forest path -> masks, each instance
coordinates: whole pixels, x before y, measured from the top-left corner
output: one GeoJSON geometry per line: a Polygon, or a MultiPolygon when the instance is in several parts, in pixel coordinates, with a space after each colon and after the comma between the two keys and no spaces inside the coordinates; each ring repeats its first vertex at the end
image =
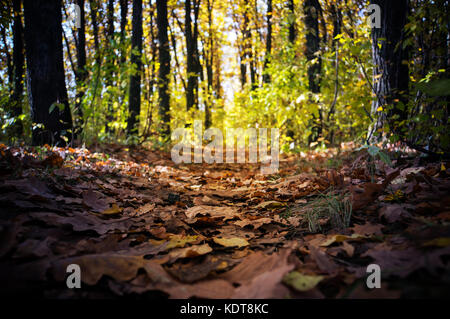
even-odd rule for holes
{"type": "Polygon", "coordinates": [[[0,267],[2,279],[19,294],[36,293],[49,297],[111,297],[134,294],[156,297],[250,298],[385,297],[437,295],[448,294],[449,283],[438,281],[437,271],[447,271],[450,240],[449,215],[450,208],[448,163],[419,164],[400,160],[394,170],[378,162],[375,176],[370,176],[365,153],[348,153],[335,157],[332,150],[321,153],[311,152],[299,157],[281,158],[278,175],[261,175],[258,164],[202,164],[174,165],[167,153],[109,145],[102,154],[80,149],[45,149],[1,148],[1,226],[0,267]],[[383,272],[382,288],[370,290],[366,286],[366,266],[372,263],[379,264],[383,272]],[[82,289],[68,289],[66,283],[68,264],[80,265],[82,289]],[[346,225],[345,216],[351,202],[353,208],[350,225],[346,225]],[[417,287],[425,279],[432,283],[429,287],[417,287]]]}

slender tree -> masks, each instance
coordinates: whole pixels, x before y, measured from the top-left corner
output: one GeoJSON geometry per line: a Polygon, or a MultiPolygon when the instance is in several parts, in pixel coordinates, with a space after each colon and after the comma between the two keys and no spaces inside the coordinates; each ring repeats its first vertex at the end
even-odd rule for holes
{"type": "Polygon", "coordinates": [[[142,60],[142,45],[143,47],[142,38],[143,34],[142,19],[142,0],[133,0],[132,32],[132,46],[131,63],[137,67],[130,77],[129,98],[129,103],[128,107],[129,111],[127,126],[127,131],[129,135],[138,133],[139,117],[141,106],[141,82],[142,60]]]}
{"type": "Polygon", "coordinates": [[[128,9],[128,0],[120,0],[120,17],[121,15],[120,22],[120,33],[121,53],[121,63],[122,65],[125,61],[125,49],[124,51],[126,36],[126,27],[128,20],[127,21],[128,9]]]}
{"type": "Polygon", "coordinates": [[[78,33],[76,45],[77,57],[77,68],[75,73],[77,85],[77,90],[75,106],[78,114],[78,122],[75,126],[76,130],[76,135],[81,132],[83,124],[83,119],[82,100],[84,96],[85,92],[85,82],[87,78],[88,74],[86,68],[86,46],[85,23],[85,12],[84,8],[85,2],[84,0],[76,0],[76,4],[80,7],[80,28],[78,28],[78,33]]]}
{"type": "Polygon", "coordinates": [[[110,126],[114,119],[113,100],[113,94],[112,90],[114,75],[114,70],[115,56],[113,43],[114,37],[114,0],[108,0],[107,9],[106,41],[106,64],[103,66],[106,72],[105,79],[105,83],[107,90],[109,93],[107,104],[107,108],[105,130],[107,132],[111,132],[113,131],[110,126]]]}
{"type": "Polygon", "coordinates": [[[97,0],[89,0],[91,21],[93,30],[94,45],[95,53],[95,57],[96,63],[98,68],[100,68],[101,60],[100,50],[99,37],[99,31],[97,15],[98,9],[98,5],[97,0]]]}
{"type": "Polygon", "coordinates": [[[205,104],[205,127],[208,128],[212,125],[211,115],[211,111],[213,98],[213,75],[214,53],[214,45],[213,22],[213,0],[207,0],[208,31],[207,45],[206,42],[203,46],[205,53],[204,56],[206,69],[207,79],[207,96],[205,104]],[[207,50],[205,50],[206,46],[207,50]]]}
{"type": "Polygon", "coordinates": [[[270,83],[270,76],[267,72],[267,68],[269,63],[272,49],[272,9],[272,0],[268,0],[267,3],[267,11],[266,15],[267,25],[266,48],[263,70],[263,82],[266,83],[270,83]]]}
{"type": "Polygon", "coordinates": [[[187,80],[186,103],[186,109],[189,111],[194,106],[198,109],[198,80],[201,70],[199,59],[198,42],[198,20],[200,1],[201,0],[185,0],[185,26],[186,48],[186,52],[187,64],[186,68],[187,72],[187,80]],[[194,18],[193,24],[191,14],[193,10],[194,18]],[[191,1],[192,1],[193,8],[191,8],[191,1]]]}
{"type": "Polygon", "coordinates": [[[21,0],[13,0],[13,11],[14,15],[13,22],[13,55],[12,59],[13,75],[13,91],[11,95],[11,116],[15,117],[14,133],[19,136],[22,135],[23,129],[21,121],[18,117],[22,112],[23,83],[25,60],[24,54],[23,31],[21,8],[21,0]]]}
{"type": "MultiPolygon", "coordinates": [[[[297,35],[295,19],[295,9],[294,0],[288,0],[288,4],[287,5],[289,12],[288,31],[288,38],[290,43],[294,43],[296,39],[297,35]]],[[[304,4],[305,8],[307,4],[306,5],[307,0],[306,0],[304,4]]]]}
{"type": "Polygon", "coordinates": [[[24,0],[25,30],[25,39],[27,66],[27,87],[32,120],[35,124],[32,131],[32,141],[33,145],[51,144],[64,145],[71,139],[72,120],[65,83],[64,65],[63,64],[61,0],[52,1],[42,0],[24,0]]]}
{"type": "Polygon", "coordinates": [[[159,46],[159,74],[158,78],[159,98],[159,114],[162,122],[161,125],[161,132],[163,139],[167,139],[170,135],[170,95],[169,91],[170,75],[170,59],[171,61],[168,33],[167,0],[156,0],[157,8],[157,22],[159,46]]]}

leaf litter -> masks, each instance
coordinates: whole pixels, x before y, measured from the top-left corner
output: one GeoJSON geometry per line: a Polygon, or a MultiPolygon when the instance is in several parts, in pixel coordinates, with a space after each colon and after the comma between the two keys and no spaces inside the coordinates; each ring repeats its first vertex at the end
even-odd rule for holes
{"type": "Polygon", "coordinates": [[[359,298],[424,297],[430,292],[424,281],[432,282],[435,293],[449,296],[450,217],[450,178],[448,162],[432,162],[422,158],[397,157],[390,168],[380,162],[375,171],[367,170],[367,155],[350,150],[340,154],[341,167],[327,168],[327,160],[337,155],[332,151],[303,153],[300,161],[297,155],[283,158],[278,174],[263,176],[255,164],[221,165],[217,164],[174,165],[167,153],[141,149],[132,151],[140,156],[130,157],[131,151],[119,144],[95,150],[48,147],[37,152],[35,148],[1,146],[0,158],[0,215],[0,274],[3,294],[29,294],[31,290],[45,297],[114,297],[136,294],[167,298],[359,298]],[[66,291],[66,266],[77,263],[82,269],[81,281],[88,289],[66,291]],[[383,290],[368,290],[365,285],[366,267],[373,262],[381,266],[383,290]],[[311,165],[302,168],[306,159],[311,165]]]}

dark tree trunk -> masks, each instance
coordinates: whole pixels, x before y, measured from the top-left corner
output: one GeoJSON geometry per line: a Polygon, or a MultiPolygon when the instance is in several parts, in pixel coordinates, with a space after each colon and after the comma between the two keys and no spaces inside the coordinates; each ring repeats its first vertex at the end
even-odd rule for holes
{"type": "Polygon", "coordinates": [[[22,123],[18,117],[22,112],[23,83],[24,71],[24,54],[23,31],[21,8],[21,0],[13,0],[14,21],[13,26],[13,56],[12,60],[13,74],[13,91],[11,97],[11,115],[15,117],[14,132],[15,136],[21,136],[23,131],[22,123]]]}
{"type": "Polygon", "coordinates": [[[241,55],[241,78],[242,86],[244,86],[246,82],[246,74],[247,64],[249,65],[250,73],[250,80],[252,90],[256,87],[256,73],[254,59],[253,60],[252,36],[250,28],[249,13],[249,5],[248,0],[244,0],[244,6],[242,31],[243,43],[242,47],[243,51],[241,55]]]}
{"type": "Polygon", "coordinates": [[[241,45],[240,48],[240,76],[241,86],[243,89],[247,81],[247,67],[245,62],[246,58],[245,49],[245,45],[241,45]]]}
{"type": "MultiPolygon", "coordinates": [[[[381,10],[381,28],[372,28],[372,51],[374,66],[374,78],[373,85],[375,93],[377,97],[372,105],[372,114],[376,115],[377,119],[370,129],[369,135],[372,141],[378,141],[382,135],[381,130],[387,121],[392,129],[396,130],[396,126],[395,122],[404,120],[407,115],[403,108],[398,107],[399,102],[406,104],[409,81],[409,72],[408,65],[402,62],[408,59],[408,49],[403,47],[402,42],[404,39],[404,27],[407,21],[408,4],[408,0],[398,0],[394,1],[386,0],[372,0],[371,3],[379,5],[381,10]],[[383,108],[383,111],[378,111],[379,108],[383,108]]],[[[397,134],[401,135],[404,133],[396,131],[397,134]]]]}
{"type": "Polygon", "coordinates": [[[98,6],[96,0],[89,0],[91,20],[93,29],[94,44],[95,54],[95,58],[97,66],[98,67],[100,67],[101,59],[100,55],[99,38],[99,33],[97,16],[98,6]]]}
{"type": "Polygon", "coordinates": [[[333,48],[335,55],[334,68],[335,66],[335,75],[334,98],[330,107],[327,118],[327,124],[329,128],[329,133],[327,139],[332,145],[334,142],[334,117],[336,106],[338,94],[339,84],[339,40],[335,39],[341,32],[342,16],[336,4],[331,4],[331,13],[333,21],[333,48]]]}
{"type": "Polygon", "coordinates": [[[320,82],[321,64],[321,60],[320,56],[315,55],[320,49],[319,26],[318,20],[319,6],[318,0],[305,0],[304,5],[305,18],[306,36],[306,52],[305,52],[307,60],[310,63],[307,70],[308,74],[308,82],[310,91],[314,93],[320,93],[320,82]],[[318,61],[315,63],[311,63],[310,61],[318,57],[318,61]]]}
{"type": "Polygon", "coordinates": [[[87,78],[86,61],[86,48],[85,25],[85,13],[84,8],[85,0],[76,0],[76,4],[80,7],[80,28],[78,28],[77,55],[77,68],[76,72],[77,90],[75,106],[78,114],[78,122],[75,126],[76,129],[75,136],[82,132],[83,120],[82,99],[85,93],[84,86],[87,78]]]}
{"type": "Polygon", "coordinates": [[[141,101],[141,89],[142,51],[142,38],[143,34],[142,19],[142,0],[133,0],[132,34],[132,47],[133,51],[137,51],[138,54],[132,53],[131,58],[131,63],[136,65],[136,72],[130,76],[129,101],[129,112],[127,126],[127,131],[129,135],[138,132],[139,120],[141,101]]]}
{"type": "Polygon", "coordinates": [[[120,13],[121,17],[120,22],[120,28],[121,58],[120,60],[122,64],[125,62],[125,48],[124,50],[126,35],[127,16],[128,12],[128,0],[120,0],[120,13]]]}
{"type": "Polygon", "coordinates": [[[295,41],[297,36],[295,18],[295,11],[294,0],[288,0],[288,9],[290,13],[289,21],[288,36],[289,42],[293,44],[295,41]]]}
{"type": "Polygon", "coordinates": [[[270,61],[271,52],[272,48],[272,20],[271,22],[272,14],[272,0],[268,0],[267,6],[267,12],[266,16],[267,22],[267,32],[266,45],[266,49],[263,69],[263,82],[266,83],[270,83],[270,76],[267,72],[267,68],[270,61]]]}
{"type": "Polygon", "coordinates": [[[213,71],[214,43],[212,27],[213,21],[213,0],[207,0],[208,22],[208,54],[204,54],[206,62],[207,84],[207,97],[205,105],[205,127],[208,128],[212,125],[211,117],[211,111],[213,98],[212,94],[213,88],[213,71]]]}
{"type": "Polygon", "coordinates": [[[108,0],[107,10],[106,43],[106,65],[104,66],[106,70],[106,77],[105,84],[107,89],[110,93],[107,103],[107,107],[106,120],[105,131],[108,132],[114,131],[110,128],[110,124],[114,121],[113,98],[112,94],[111,89],[113,85],[114,72],[115,52],[113,52],[114,48],[112,43],[114,39],[114,0],[108,0]]]}
{"type": "Polygon", "coordinates": [[[168,138],[170,135],[170,96],[169,92],[170,74],[170,58],[171,60],[168,33],[167,0],[157,0],[157,22],[159,46],[159,76],[158,80],[159,96],[159,114],[162,122],[161,125],[161,133],[164,139],[168,138]]]}
{"type": "Polygon", "coordinates": [[[38,145],[49,144],[66,145],[66,140],[71,141],[72,118],[68,102],[63,62],[61,0],[50,1],[44,0],[24,0],[25,28],[25,38],[27,65],[27,86],[32,119],[33,123],[41,124],[45,127],[35,127],[32,131],[32,145],[38,145]],[[55,106],[51,112],[52,105],[55,106]]]}
{"type": "Polygon", "coordinates": [[[187,60],[187,80],[186,103],[186,108],[188,111],[194,106],[198,109],[198,79],[201,70],[199,61],[198,42],[198,19],[200,0],[190,0],[185,0],[185,34],[186,38],[187,60]],[[191,1],[193,5],[194,18],[194,22],[192,26],[191,11],[192,13],[191,5],[191,1]]]}
{"type": "MultiPolygon", "coordinates": [[[[315,94],[320,93],[321,71],[321,56],[316,54],[320,49],[319,24],[319,19],[320,5],[318,0],[305,0],[304,5],[304,13],[305,17],[304,20],[306,30],[306,48],[305,53],[308,63],[308,67],[307,71],[308,75],[308,82],[309,90],[315,94]],[[313,63],[312,60],[317,59],[317,61],[313,63]]],[[[322,134],[323,118],[321,110],[318,105],[318,119],[313,116],[314,123],[313,126],[313,133],[310,137],[310,141],[316,141],[322,134]]]]}

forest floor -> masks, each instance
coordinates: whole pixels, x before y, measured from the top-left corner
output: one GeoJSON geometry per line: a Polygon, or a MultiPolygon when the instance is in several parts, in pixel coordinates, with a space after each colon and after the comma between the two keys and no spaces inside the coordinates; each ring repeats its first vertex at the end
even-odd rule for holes
{"type": "Polygon", "coordinates": [[[275,175],[261,175],[257,164],[205,164],[175,165],[167,153],[108,144],[97,150],[64,148],[11,148],[0,145],[0,293],[5,296],[24,295],[52,298],[115,298],[121,296],[145,298],[359,298],[450,297],[450,171],[448,162],[430,162],[420,156],[396,158],[392,168],[380,161],[370,161],[366,150],[355,150],[313,152],[281,158],[279,172],[275,175]],[[81,269],[81,289],[68,289],[66,283],[67,267],[76,263],[81,269]],[[381,289],[367,289],[368,264],[378,264],[381,270],[381,289]]]}

